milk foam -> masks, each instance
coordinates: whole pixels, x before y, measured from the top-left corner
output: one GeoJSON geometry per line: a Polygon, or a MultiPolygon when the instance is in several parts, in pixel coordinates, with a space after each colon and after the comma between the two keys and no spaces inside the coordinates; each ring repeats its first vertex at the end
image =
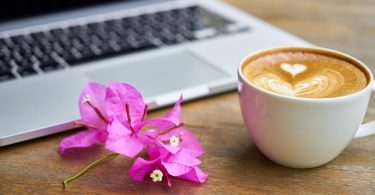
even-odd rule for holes
{"type": "Polygon", "coordinates": [[[367,78],[363,72],[356,66],[338,58],[327,56],[320,54],[301,52],[294,52],[286,53],[284,52],[280,54],[270,54],[264,57],[260,57],[248,63],[243,70],[246,77],[257,86],[269,91],[279,94],[290,96],[298,97],[321,98],[343,96],[357,91],[363,88],[367,85],[367,78]]]}
{"type": "Polygon", "coordinates": [[[342,86],[344,83],[344,78],[337,72],[328,69],[317,75],[307,79],[300,81],[293,85],[287,82],[282,80],[281,78],[274,74],[266,74],[260,75],[254,78],[253,81],[254,84],[265,89],[276,93],[290,96],[303,97],[312,97],[317,95],[322,96],[327,96],[330,94],[334,93],[338,86],[342,86]]]}

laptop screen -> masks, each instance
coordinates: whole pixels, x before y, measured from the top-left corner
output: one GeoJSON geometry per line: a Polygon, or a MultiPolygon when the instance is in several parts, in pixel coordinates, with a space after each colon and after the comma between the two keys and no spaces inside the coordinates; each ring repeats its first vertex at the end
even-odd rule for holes
{"type": "Polygon", "coordinates": [[[130,0],[10,0],[8,1],[1,1],[0,6],[0,22],[3,22],[16,19],[20,19],[26,17],[42,15],[43,14],[54,13],[62,11],[80,8],[109,3],[124,1],[132,1],[130,0]]]}

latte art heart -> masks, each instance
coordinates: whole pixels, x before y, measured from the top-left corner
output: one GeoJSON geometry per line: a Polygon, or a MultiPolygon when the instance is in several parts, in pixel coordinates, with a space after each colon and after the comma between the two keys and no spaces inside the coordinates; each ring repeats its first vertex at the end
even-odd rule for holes
{"type": "Polygon", "coordinates": [[[321,95],[328,94],[332,93],[335,89],[343,84],[344,79],[341,75],[334,71],[330,70],[325,70],[319,74],[312,77],[308,79],[300,81],[293,85],[287,82],[282,80],[281,78],[276,75],[272,74],[265,75],[261,75],[253,80],[254,84],[255,84],[267,90],[280,94],[289,96],[304,97],[314,97],[314,95],[321,95]]]}
{"type": "Polygon", "coordinates": [[[292,65],[287,63],[283,63],[280,65],[281,69],[282,69],[287,72],[291,74],[293,77],[303,72],[307,69],[305,65],[301,64],[294,64],[292,65]]]}
{"type": "Polygon", "coordinates": [[[313,98],[327,98],[347,95],[363,89],[368,83],[368,78],[362,69],[356,65],[337,57],[324,54],[312,53],[301,51],[285,51],[277,53],[269,53],[251,60],[243,68],[243,73],[248,80],[257,86],[271,92],[287,96],[313,98]]]}

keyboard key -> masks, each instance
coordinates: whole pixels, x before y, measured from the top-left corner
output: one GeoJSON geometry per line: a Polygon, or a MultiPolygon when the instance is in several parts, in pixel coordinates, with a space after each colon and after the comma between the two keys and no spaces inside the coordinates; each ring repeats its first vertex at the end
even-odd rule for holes
{"type": "Polygon", "coordinates": [[[44,32],[33,32],[35,33],[31,33],[30,35],[32,38],[36,43],[40,43],[42,40],[46,39],[46,36],[44,32]]]}
{"type": "Polygon", "coordinates": [[[58,29],[53,29],[49,31],[50,33],[51,34],[57,37],[61,36],[62,34],[66,34],[67,33],[64,29],[60,28],[56,28],[58,29]]]}
{"type": "Polygon", "coordinates": [[[42,51],[38,46],[33,46],[32,51],[33,49],[33,52],[35,55],[36,56],[39,58],[41,58],[45,55],[42,51]]]}
{"type": "Polygon", "coordinates": [[[3,39],[5,44],[3,45],[5,45],[9,48],[12,48],[16,46],[14,42],[9,38],[4,38],[6,39],[3,39]]]}
{"type": "Polygon", "coordinates": [[[54,42],[52,46],[53,50],[57,52],[55,53],[61,54],[59,55],[63,55],[65,52],[64,48],[57,42],[54,42]]]}
{"type": "Polygon", "coordinates": [[[0,72],[10,71],[11,69],[6,66],[0,66],[0,72]]]}
{"type": "Polygon", "coordinates": [[[102,44],[101,46],[100,44],[98,48],[100,49],[101,53],[100,55],[106,55],[111,54],[116,52],[116,49],[120,46],[115,47],[117,46],[111,47],[111,45],[107,44],[102,44]]]}
{"type": "Polygon", "coordinates": [[[0,72],[9,71],[10,71],[12,67],[11,66],[11,65],[4,62],[5,61],[0,61],[0,72]]]}
{"type": "Polygon", "coordinates": [[[0,46],[6,45],[5,44],[5,40],[2,38],[0,38],[0,46]]]}
{"type": "MultiPolygon", "coordinates": [[[[157,46],[150,44],[146,45],[143,45],[136,48],[129,45],[126,47],[119,47],[119,50],[111,52],[104,52],[99,55],[91,55],[90,57],[86,57],[84,58],[71,60],[67,61],[68,64],[72,66],[80,65],[88,62],[98,60],[103,59],[107,57],[111,57],[115,56],[128,54],[136,52],[144,51],[150,49],[156,48],[157,46]]],[[[99,48],[98,48],[99,50],[101,49],[99,48]]]]}
{"type": "Polygon", "coordinates": [[[51,64],[56,62],[50,55],[44,54],[43,55],[39,57],[38,55],[38,60],[39,60],[41,65],[46,64],[51,64]]]}
{"type": "Polygon", "coordinates": [[[74,55],[69,52],[65,52],[62,56],[61,54],[61,58],[62,58],[66,61],[72,60],[76,58],[74,55]]]}
{"type": "Polygon", "coordinates": [[[91,59],[95,56],[97,56],[95,53],[88,49],[82,49],[84,50],[80,50],[80,52],[82,56],[82,58],[87,58],[91,59]]]}
{"type": "Polygon", "coordinates": [[[23,75],[23,77],[37,74],[37,72],[33,69],[35,68],[29,67],[25,68],[21,68],[16,71],[19,73],[22,77],[23,75]]]}
{"type": "Polygon", "coordinates": [[[32,67],[34,63],[30,61],[32,60],[30,59],[22,59],[21,61],[17,61],[16,60],[15,65],[20,68],[25,68],[32,67]]]}
{"type": "Polygon", "coordinates": [[[9,71],[3,71],[1,72],[0,73],[0,82],[10,80],[15,78],[15,76],[9,71]]]}
{"type": "Polygon", "coordinates": [[[72,59],[68,59],[64,60],[70,65],[73,66],[84,63],[88,62],[93,60],[94,59],[86,58],[70,58],[72,59]]]}
{"type": "Polygon", "coordinates": [[[56,70],[63,69],[63,65],[62,67],[58,62],[51,62],[49,63],[42,64],[38,67],[41,67],[39,68],[45,72],[48,72],[56,70]]]}
{"type": "Polygon", "coordinates": [[[13,59],[15,59],[15,61],[19,62],[24,60],[23,56],[17,51],[14,51],[12,55],[13,59]]]}

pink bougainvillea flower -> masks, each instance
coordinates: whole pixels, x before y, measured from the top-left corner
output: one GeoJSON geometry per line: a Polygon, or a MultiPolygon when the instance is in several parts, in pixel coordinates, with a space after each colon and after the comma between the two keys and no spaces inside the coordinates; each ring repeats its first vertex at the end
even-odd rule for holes
{"type": "MultiPolygon", "coordinates": [[[[182,127],[184,124],[181,120],[181,110],[182,96],[176,103],[173,108],[162,117],[154,119],[146,120],[148,106],[144,101],[140,93],[131,85],[124,83],[110,83],[108,88],[96,83],[88,83],[82,91],[80,96],[79,107],[81,116],[81,120],[74,122],[77,124],[86,126],[88,130],[80,132],[72,136],[65,138],[60,144],[59,152],[63,154],[66,149],[76,147],[88,147],[98,142],[105,144],[105,148],[114,152],[96,161],[83,170],[87,170],[95,165],[111,157],[121,154],[134,158],[144,147],[150,160],[146,160],[142,158],[137,158],[129,172],[129,176],[136,181],[143,181],[147,176],[154,182],[166,181],[167,185],[171,187],[170,176],[200,183],[204,183],[207,179],[208,175],[198,168],[201,162],[198,158],[205,153],[198,140],[193,133],[182,127]],[[147,131],[145,127],[151,127],[147,131]]],[[[64,180],[64,185],[72,181],[83,174],[86,171],[82,171],[74,176],[64,180]]]]}
{"type": "Polygon", "coordinates": [[[159,129],[164,129],[174,127],[180,125],[181,123],[180,119],[181,111],[180,105],[182,101],[181,97],[174,107],[163,117],[159,119],[145,120],[147,113],[147,107],[140,93],[135,88],[128,84],[122,83],[110,83],[105,100],[105,109],[108,116],[112,122],[110,124],[108,128],[108,138],[106,142],[106,149],[131,157],[133,157],[142,151],[145,142],[142,142],[143,138],[143,132],[140,132],[141,128],[147,125],[155,126],[159,129]]]}
{"type": "Polygon", "coordinates": [[[79,99],[79,107],[81,118],[81,120],[75,122],[76,124],[85,126],[89,129],[66,138],[61,141],[59,151],[62,155],[66,149],[76,147],[88,147],[93,145],[98,142],[105,143],[107,135],[107,131],[108,119],[104,110],[104,101],[106,93],[106,87],[96,83],[88,83],[84,88],[81,93],[79,99]]]}
{"type": "MultiPolygon", "coordinates": [[[[195,182],[202,183],[207,179],[208,175],[199,169],[198,165],[202,162],[197,158],[205,153],[195,135],[188,130],[181,127],[177,127],[164,134],[154,136],[154,131],[146,131],[143,136],[148,138],[147,153],[151,160],[149,161],[139,158],[135,161],[128,175],[135,181],[143,181],[148,174],[151,176],[155,177],[154,171],[159,171],[163,174],[155,174],[158,176],[162,175],[166,179],[168,186],[171,186],[168,175],[195,182]]],[[[158,178],[156,179],[152,178],[152,181],[160,181],[164,178],[158,178]]]]}
{"type": "Polygon", "coordinates": [[[193,133],[186,129],[182,127],[178,127],[162,134],[158,134],[155,138],[160,145],[169,152],[173,153],[174,154],[179,151],[182,150],[182,152],[192,156],[195,157],[199,157],[204,154],[204,151],[200,143],[193,133]]]}
{"type": "Polygon", "coordinates": [[[200,183],[204,183],[207,179],[208,175],[199,169],[198,166],[201,162],[200,160],[192,156],[185,154],[180,151],[175,154],[169,153],[160,153],[160,156],[158,158],[148,161],[140,157],[135,161],[132,167],[129,172],[129,176],[136,181],[142,181],[148,176],[155,182],[160,180],[161,182],[164,178],[170,188],[171,186],[169,176],[177,177],[182,179],[200,183]],[[156,170],[160,178],[154,179],[156,170]]]}

